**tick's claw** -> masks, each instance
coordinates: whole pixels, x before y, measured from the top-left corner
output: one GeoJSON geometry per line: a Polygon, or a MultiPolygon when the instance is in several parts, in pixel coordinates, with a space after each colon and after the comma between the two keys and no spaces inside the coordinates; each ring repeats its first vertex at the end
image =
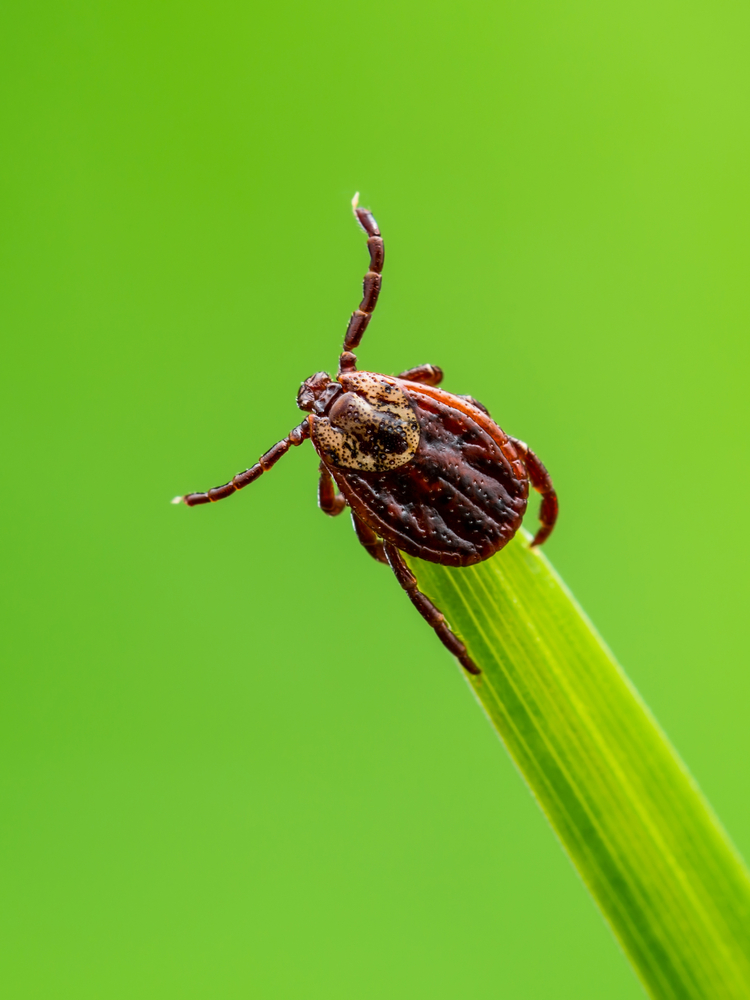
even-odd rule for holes
{"type": "Polygon", "coordinates": [[[184,502],[184,496],[176,496],[169,502],[172,504],[179,504],[183,502],[184,502]]]}
{"type": "Polygon", "coordinates": [[[351,203],[352,205],[353,210],[357,211],[356,210],[358,206],[359,202],[359,192],[356,192],[352,199],[351,203]]]}

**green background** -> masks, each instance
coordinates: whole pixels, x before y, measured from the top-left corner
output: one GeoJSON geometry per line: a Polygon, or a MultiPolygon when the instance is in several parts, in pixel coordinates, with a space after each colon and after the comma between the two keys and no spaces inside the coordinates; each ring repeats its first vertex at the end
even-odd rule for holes
{"type": "Polygon", "coordinates": [[[299,422],[293,399],[301,379],[334,362],[368,257],[348,206],[355,189],[375,211],[388,246],[383,296],[359,355],[362,366],[390,373],[428,360],[445,367],[447,389],[476,395],[510,433],[526,438],[550,468],[561,496],[561,522],[546,549],[670,735],[744,854],[750,854],[748,679],[748,349],[750,12],[739,2],[396,3],[28,3],[6,7],[2,28],[2,223],[4,683],[1,722],[2,991],[10,998],[363,998],[637,998],[640,986],[451,661],[387,573],[358,547],[346,519],[327,520],[315,507],[316,457],[307,444],[240,496],[211,508],[170,507],[173,494],[223,483],[299,422]]]}

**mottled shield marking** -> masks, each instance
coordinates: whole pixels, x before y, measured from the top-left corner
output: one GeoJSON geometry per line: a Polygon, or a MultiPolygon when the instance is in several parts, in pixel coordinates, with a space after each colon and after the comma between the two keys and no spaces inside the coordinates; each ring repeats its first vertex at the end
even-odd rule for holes
{"type": "Polygon", "coordinates": [[[419,424],[407,395],[394,381],[368,373],[359,372],[340,376],[339,380],[346,391],[332,404],[327,416],[315,416],[312,423],[312,437],[316,448],[327,463],[333,466],[368,472],[382,472],[395,469],[411,461],[418,448],[420,436],[419,424]]]}

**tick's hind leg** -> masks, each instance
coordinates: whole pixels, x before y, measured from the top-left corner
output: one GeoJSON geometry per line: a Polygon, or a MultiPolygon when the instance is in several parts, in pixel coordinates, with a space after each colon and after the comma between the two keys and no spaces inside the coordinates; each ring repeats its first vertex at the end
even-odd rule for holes
{"type": "Polygon", "coordinates": [[[431,386],[437,386],[443,379],[443,371],[440,367],[428,364],[424,364],[413,368],[409,369],[399,374],[398,378],[415,382],[431,386]]]}
{"type": "MultiPolygon", "coordinates": [[[[336,516],[344,510],[346,502],[342,493],[336,493],[335,484],[327,468],[321,462],[318,492],[318,505],[323,512],[332,516],[336,516]]],[[[351,510],[352,522],[357,538],[370,555],[378,561],[387,564],[387,560],[384,553],[383,544],[372,529],[362,521],[351,510]]]]}
{"type": "Polygon", "coordinates": [[[351,513],[353,526],[358,539],[363,546],[372,557],[381,563],[388,564],[384,549],[383,543],[378,537],[372,528],[360,519],[353,511],[351,513]]]}
{"type": "Polygon", "coordinates": [[[320,476],[318,488],[318,506],[325,513],[331,516],[335,516],[341,513],[344,509],[346,505],[344,496],[336,492],[333,480],[325,465],[321,462],[320,469],[320,476]]]}
{"type": "Polygon", "coordinates": [[[550,536],[555,524],[558,514],[558,499],[549,474],[542,462],[528,447],[524,442],[511,437],[509,439],[519,452],[528,474],[531,484],[535,490],[541,494],[542,500],[539,512],[540,527],[531,543],[532,547],[540,545],[550,536]]]}
{"type": "Polygon", "coordinates": [[[467,672],[475,675],[482,673],[470,657],[464,644],[450,629],[445,620],[444,616],[428,597],[419,590],[416,578],[410,571],[398,549],[386,541],[384,548],[386,557],[398,580],[414,605],[425,620],[435,631],[442,644],[456,657],[467,672]]]}

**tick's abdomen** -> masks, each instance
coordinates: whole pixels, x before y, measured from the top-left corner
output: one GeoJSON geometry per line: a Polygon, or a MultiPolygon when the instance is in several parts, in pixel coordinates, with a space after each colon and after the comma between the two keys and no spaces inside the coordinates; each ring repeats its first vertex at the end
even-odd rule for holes
{"type": "Polygon", "coordinates": [[[410,462],[385,472],[364,472],[330,466],[330,470],[351,508],[383,538],[410,555],[446,565],[465,566],[484,560],[504,546],[519,528],[527,503],[528,483],[525,475],[517,477],[506,454],[507,437],[487,416],[442,390],[401,383],[407,391],[420,428],[419,446],[410,462]]]}

